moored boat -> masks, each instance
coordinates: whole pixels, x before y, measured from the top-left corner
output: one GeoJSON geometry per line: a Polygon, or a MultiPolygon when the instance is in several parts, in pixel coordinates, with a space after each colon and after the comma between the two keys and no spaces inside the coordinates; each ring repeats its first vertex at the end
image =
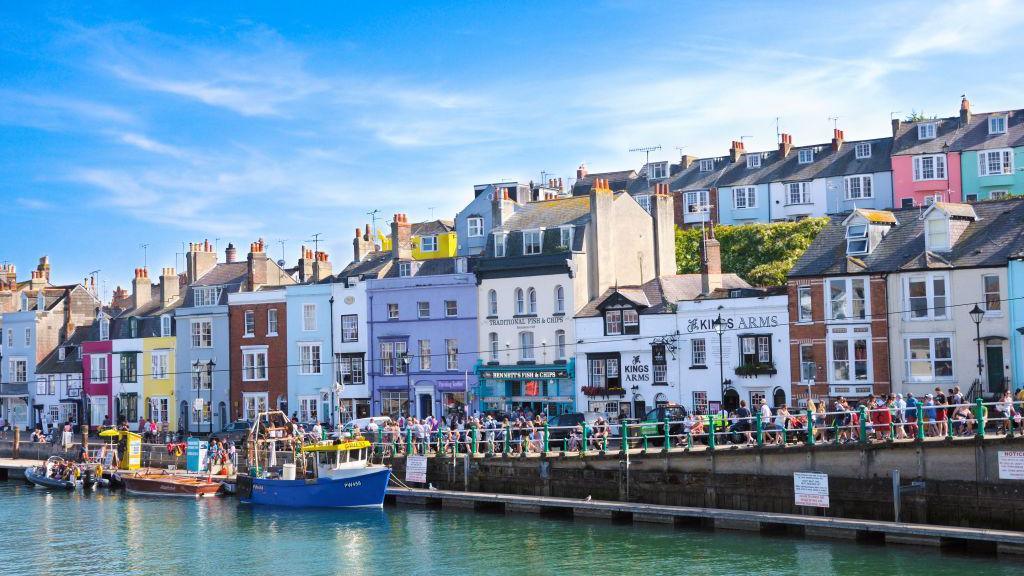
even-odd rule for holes
{"type": "Polygon", "coordinates": [[[263,414],[257,419],[249,438],[250,472],[236,476],[237,493],[242,503],[302,508],[311,507],[343,508],[352,507],[382,507],[390,475],[390,469],[382,465],[373,465],[369,460],[371,444],[361,437],[344,440],[327,441],[305,444],[291,436],[286,416],[281,412],[263,414]],[[294,457],[293,463],[276,466],[276,447],[291,447],[294,457]]]}
{"type": "Polygon", "coordinates": [[[119,479],[129,494],[144,495],[177,496],[196,497],[213,496],[220,490],[221,486],[219,482],[215,482],[196,476],[171,474],[161,471],[144,470],[139,472],[128,474],[120,474],[119,479]]]}
{"type": "Polygon", "coordinates": [[[37,486],[56,489],[73,490],[83,485],[80,469],[73,463],[56,456],[51,456],[43,464],[26,468],[24,472],[26,480],[37,486]]]}

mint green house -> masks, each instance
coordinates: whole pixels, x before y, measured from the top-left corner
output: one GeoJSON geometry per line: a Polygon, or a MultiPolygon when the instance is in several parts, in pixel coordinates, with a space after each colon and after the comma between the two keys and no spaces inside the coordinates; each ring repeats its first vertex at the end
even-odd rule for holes
{"type": "Polygon", "coordinates": [[[971,115],[967,131],[952,145],[962,150],[961,157],[962,188],[964,200],[968,202],[1001,198],[1012,195],[1024,195],[1024,109],[971,115]]]}

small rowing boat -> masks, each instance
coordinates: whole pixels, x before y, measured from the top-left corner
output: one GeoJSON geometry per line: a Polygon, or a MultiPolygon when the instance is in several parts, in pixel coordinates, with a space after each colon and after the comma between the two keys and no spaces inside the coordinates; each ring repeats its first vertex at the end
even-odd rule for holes
{"type": "Polygon", "coordinates": [[[131,474],[119,474],[120,480],[129,494],[148,495],[199,497],[214,496],[220,489],[222,484],[196,476],[171,474],[161,471],[146,470],[131,474]]]}

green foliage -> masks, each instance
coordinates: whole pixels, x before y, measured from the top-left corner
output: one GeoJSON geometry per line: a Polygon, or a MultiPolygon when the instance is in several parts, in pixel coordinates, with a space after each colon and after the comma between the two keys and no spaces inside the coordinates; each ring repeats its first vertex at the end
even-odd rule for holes
{"type": "Polygon", "coordinates": [[[905,119],[906,122],[915,122],[927,120],[937,120],[938,116],[934,115],[930,116],[926,116],[923,111],[920,112],[913,110],[905,119]]]}
{"type": "MultiPolygon", "coordinates": [[[[807,218],[798,222],[787,222],[733,226],[720,225],[715,227],[715,234],[721,245],[723,272],[736,273],[753,285],[762,286],[783,285],[792,267],[818,234],[828,224],[829,218],[807,218]]],[[[678,273],[683,274],[700,272],[700,246],[701,228],[676,229],[676,251],[678,273]]]]}

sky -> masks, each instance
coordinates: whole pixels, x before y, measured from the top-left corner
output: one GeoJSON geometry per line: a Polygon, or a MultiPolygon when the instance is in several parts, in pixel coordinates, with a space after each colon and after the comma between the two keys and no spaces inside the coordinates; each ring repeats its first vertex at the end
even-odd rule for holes
{"type": "Polygon", "coordinates": [[[593,172],[641,168],[645,157],[629,148],[661,146],[651,159],[725,155],[732,140],[743,139],[748,150],[773,150],[778,127],[799,145],[829,142],[834,124],[851,140],[888,135],[892,116],[957,114],[962,93],[978,112],[1022,107],[1024,1],[909,2],[417,2],[247,2],[212,8],[202,3],[8,2],[0,7],[0,261],[14,263],[25,278],[43,254],[50,256],[56,283],[76,282],[96,269],[107,294],[117,285],[129,287],[134,267],[182,266],[182,244],[208,239],[222,251],[232,241],[243,257],[251,242],[264,237],[272,256],[293,262],[317,233],[338,270],[351,260],[353,232],[377,209],[383,221],[402,211],[413,221],[454,216],[472,197],[473,184],[558,177],[569,182],[582,162],[593,172]]]}

